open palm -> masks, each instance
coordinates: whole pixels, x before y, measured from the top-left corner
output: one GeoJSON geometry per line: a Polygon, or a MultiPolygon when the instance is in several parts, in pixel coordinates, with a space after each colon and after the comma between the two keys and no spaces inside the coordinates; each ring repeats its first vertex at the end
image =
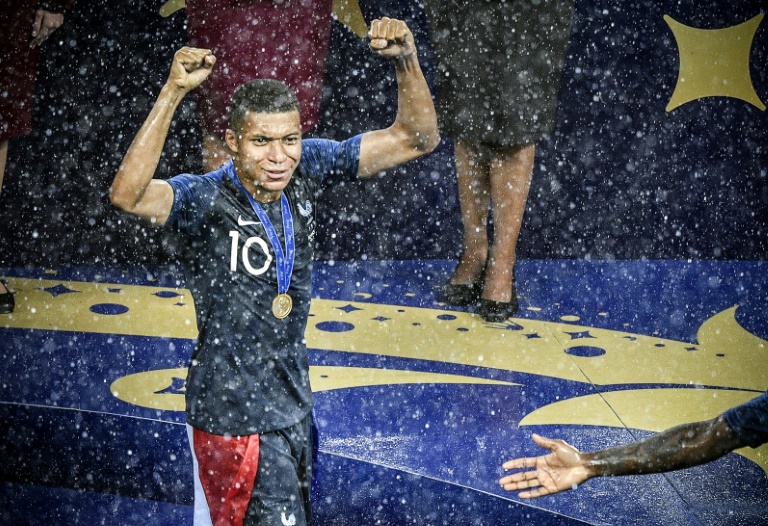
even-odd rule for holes
{"type": "Polygon", "coordinates": [[[529,469],[529,471],[523,471],[501,478],[499,482],[506,491],[516,491],[525,490],[518,495],[522,498],[534,498],[556,493],[574,488],[591,477],[588,471],[583,464],[580,452],[562,440],[553,440],[534,434],[533,439],[538,445],[550,450],[549,454],[536,457],[517,458],[504,463],[502,467],[506,470],[521,469],[529,469]]]}

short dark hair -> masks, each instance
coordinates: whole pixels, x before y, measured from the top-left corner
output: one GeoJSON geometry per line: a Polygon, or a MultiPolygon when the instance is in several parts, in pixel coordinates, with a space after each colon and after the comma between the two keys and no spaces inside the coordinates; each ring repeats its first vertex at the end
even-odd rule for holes
{"type": "Polygon", "coordinates": [[[236,89],[233,95],[229,110],[229,128],[237,132],[241,131],[244,121],[247,112],[264,113],[283,113],[301,109],[297,98],[293,91],[283,82],[271,79],[255,79],[245,83],[236,89]]]}

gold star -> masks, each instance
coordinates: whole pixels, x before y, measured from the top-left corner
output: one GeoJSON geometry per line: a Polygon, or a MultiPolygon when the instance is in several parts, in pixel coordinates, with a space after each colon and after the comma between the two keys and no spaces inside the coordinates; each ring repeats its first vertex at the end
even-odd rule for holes
{"type": "Polygon", "coordinates": [[[760,14],[741,24],[727,28],[712,30],[699,29],[686,26],[665,15],[664,18],[674,34],[678,46],[680,61],[678,81],[671,98],[666,108],[668,112],[688,102],[701,98],[715,96],[733,97],[743,100],[762,110],[766,108],[758,96],[752,84],[749,69],[750,50],[754,36],[764,15],[760,14]]]}

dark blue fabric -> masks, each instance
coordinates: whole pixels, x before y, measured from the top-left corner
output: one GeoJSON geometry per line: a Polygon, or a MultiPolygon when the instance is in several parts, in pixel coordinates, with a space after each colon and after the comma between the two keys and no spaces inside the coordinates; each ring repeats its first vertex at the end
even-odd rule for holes
{"type": "MultiPolygon", "coordinates": [[[[218,170],[201,176],[184,174],[168,180],[174,191],[174,205],[166,225],[176,232],[179,242],[179,255],[195,305],[198,339],[190,364],[186,386],[186,421],[195,428],[218,435],[239,435],[260,434],[294,425],[307,415],[313,404],[304,334],[310,305],[318,191],[324,179],[329,185],[357,176],[360,135],[346,141],[304,140],[301,161],[284,191],[294,220],[295,258],[288,294],[293,298],[293,310],[285,319],[278,319],[272,313],[272,301],[278,293],[274,251],[261,223],[246,196],[227,175],[235,170],[231,160],[218,170]]],[[[261,205],[284,247],[281,204],[278,200],[261,205]]]]}
{"type": "Polygon", "coordinates": [[[740,439],[750,446],[754,448],[758,447],[768,441],[768,391],[746,403],[733,408],[724,413],[724,418],[740,439]]]}

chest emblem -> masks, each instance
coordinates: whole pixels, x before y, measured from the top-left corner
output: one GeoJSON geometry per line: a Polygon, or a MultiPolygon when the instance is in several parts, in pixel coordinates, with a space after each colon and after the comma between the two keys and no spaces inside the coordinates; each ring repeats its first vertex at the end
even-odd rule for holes
{"type": "Polygon", "coordinates": [[[300,215],[303,217],[307,217],[311,215],[312,213],[312,205],[310,201],[306,199],[305,206],[304,208],[300,203],[296,203],[299,210],[300,215]]]}

